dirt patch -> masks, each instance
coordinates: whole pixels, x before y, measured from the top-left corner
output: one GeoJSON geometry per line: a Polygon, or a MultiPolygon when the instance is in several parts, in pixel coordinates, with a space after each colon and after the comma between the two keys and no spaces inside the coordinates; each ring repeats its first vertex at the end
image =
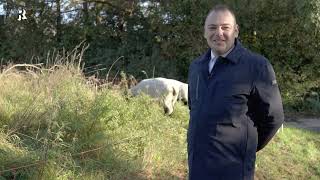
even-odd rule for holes
{"type": "Polygon", "coordinates": [[[285,125],[283,126],[291,126],[295,127],[309,130],[319,132],[320,134],[320,118],[304,118],[298,117],[300,118],[287,118],[285,121],[285,125]]]}

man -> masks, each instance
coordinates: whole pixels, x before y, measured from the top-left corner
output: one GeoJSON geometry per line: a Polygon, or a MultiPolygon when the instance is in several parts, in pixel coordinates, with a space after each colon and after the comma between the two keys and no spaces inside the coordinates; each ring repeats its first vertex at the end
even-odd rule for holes
{"type": "Polygon", "coordinates": [[[283,122],[284,118],[281,98],[276,80],[274,71],[267,59],[259,55],[255,54],[244,48],[238,40],[239,31],[234,13],[227,7],[223,5],[217,5],[209,13],[205,21],[204,36],[210,48],[207,53],[198,58],[190,64],[189,75],[189,99],[190,119],[188,133],[188,154],[189,176],[189,180],[232,180],[253,179],[256,155],[256,151],[260,150],[269,142],[283,122]]]}

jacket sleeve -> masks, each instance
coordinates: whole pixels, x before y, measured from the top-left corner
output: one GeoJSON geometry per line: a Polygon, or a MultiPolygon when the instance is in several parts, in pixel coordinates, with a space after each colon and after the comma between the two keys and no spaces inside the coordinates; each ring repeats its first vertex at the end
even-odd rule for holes
{"type": "Polygon", "coordinates": [[[253,96],[253,110],[252,108],[253,119],[257,127],[258,135],[258,144],[257,151],[258,151],[265,147],[272,138],[276,133],[281,126],[284,121],[284,116],[282,102],[281,97],[276,79],[275,73],[271,64],[265,59],[264,64],[260,66],[258,75],[254,81],[253,96]]]}

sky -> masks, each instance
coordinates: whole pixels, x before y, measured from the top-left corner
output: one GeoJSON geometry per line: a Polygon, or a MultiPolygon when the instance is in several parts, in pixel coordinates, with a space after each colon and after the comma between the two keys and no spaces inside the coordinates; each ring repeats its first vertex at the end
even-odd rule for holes
{"type": "Polygon", "coordinates": [[[0,15],[4,15],[5,13],[4,14],[3,4],[0,4],[0,15]]]}

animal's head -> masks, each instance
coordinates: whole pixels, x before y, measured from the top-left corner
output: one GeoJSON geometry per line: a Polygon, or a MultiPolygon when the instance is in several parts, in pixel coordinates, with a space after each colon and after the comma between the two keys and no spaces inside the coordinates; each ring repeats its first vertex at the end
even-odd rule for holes
{"type": "Polygon", "coordinates": [[[164,104],[163,102],[164,110],[165,114],[170,115],[173,113],[173,108],[174,110],[173,105],[174,107],[172,100],[173,99],[171,99],[168,97],[164,99],[164,104]]]}
{"type": "Polygon", "coordinates": [[[183,104],[186,104],[187,106],[188,102],[188,84],[183,83],[180,87],[179,92],[179,98],[177,98],[185,103],[183,104]]]}
{"type": "Polygon", "coordinates": [[[170,115],[173,113],[174,107],[175,104],[178,98],[178,90],[176,88],[172,87],[172,90],[168,92],[168,94],[164,97],[163,101],[165,114],[170,115]]]}

